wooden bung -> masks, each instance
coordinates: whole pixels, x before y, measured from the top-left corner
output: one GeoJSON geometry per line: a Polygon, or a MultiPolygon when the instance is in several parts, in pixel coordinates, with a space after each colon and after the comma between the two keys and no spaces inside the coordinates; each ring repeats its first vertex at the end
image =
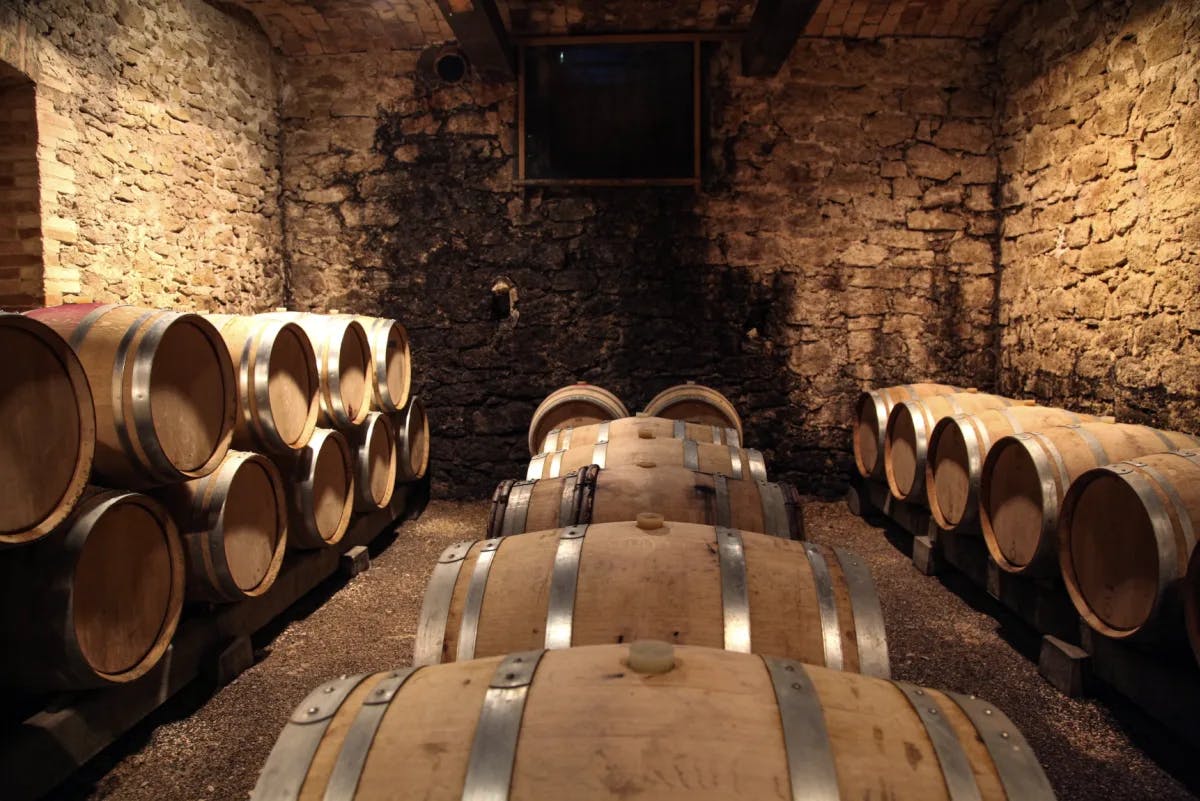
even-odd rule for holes
{"type": "Polygon", "coordinates": [[[270,589],[281,568],[287,545],[286,491],[277,467],[263,455],[232,450],[215,472],[203,478],[161,489],[155,494],[169,510],[183,536],[187,573],[186,594],[187,600],[217,603],[235,602],[262,595],[270,589]]]}
{"type": "Polygon", "coordinates": [[[853,451],[856,467],[862,477],[882,480],[884,476],[884,465],[883,461],[885,428],[890,414],[895,405],[907,400],[918,400],[929,396],[962,392],[962,388],[944,384],[930,383],[911,384],[890,386],[862,392],[856,400],[853,427],[853,451]]]}
{"type": "Polygon", "coordinates": [[[174,524],[163,506],[146,496],[122,491],[89,489],[69,519],[52,536],[6,554],[0,565],[0,587],[4,597],[0,636],[10,646],[0,651],[0,684],[36,690],[79,689],[133,681],[149,672],[164,655],[178,622],[184,598],[185,571],[182,547],[174,524]]]}
{"type": "Polygon", "coordinates": [[[696,424],[645,415],[639,412],[636,416],[578,426],[570,426],[550,431],[543,441],[541,453],[548,453],[575,448],[591,447],[604,442],[616,442],[629,439],[685,439],[700,443],[722,444],[727,446],[742,447],[741,439],[735,428],[696,424]]]}
{"type": "Polygon", "coordinates": [[[1076,425],[1051,427],[1039,431],[1006,436],[995,442],[984,463],[980,487],[980,521],[990,554],[999,567],[1007,572],[1033,576],[1051,576],[1059,573],[1057,533],[1063,500],[1072,482],[1089,469],[1162,451],[1195,447],[1200,441],[1190,435],[1137,425],[1095,422],[1076,425]]]}
{"type": "Polygon", "coordinates": [[[351,451],[354,470],[355,510],[363,512],[370,512],[387,507],[391,501],[397,482],[397,440],[395,432],[387,416],[378,412],[371,412],[363,424],[346,432],[346,439],[351,451]]]}
{"type": "Polygon", "coordinates": [[[4,377],[0,395],[0,547],[22,545],[45,537],[66,519],[85,489],[95,453],[96,424],[91,389],[81,363],[67,343],[50,327],[24,315],[0,313],[0,353],[4,354],[4,377]]]}
{"type": "Polygon", "coordinates": [[[272,456],[284,479],[287,495],[289,544],[296,549],[318,549],[331,546],[339,542],[347,531],[352,514],[355,496],[353,457],[345,437],[338,431],[318,428],[307,446],[291,454],[272,456]]]}
{"type": "Polygon", "coordinates": [[[300,326],[308,336],[315,353],[319,384],[320,409],[319,424],[325,428],[346,429],[362,423],[370,409],[371,352],[367,333],[358,321],[349,316],[296,312],[277,312],[259,316],[295,323],[300,326]]]}
{"type": "Polygon", "coordinates": [[[1121,639],[1135,636],[1143,640],[1181,638],[1182,632],[1171,625],[1178,623],[1179,593],[1200,528],[1200,453],[1189,450],[1146,455],[1090,470],[1077,477],[1064,497],[1058,532],[1058,552],[1064,583],[1077,610],[1088,625],[1105,636],[1121,639]]]}
{"type": "Polygon", "coordinates": [[[302,328],[294,323],[257,316],[204,315],[219,330],[229,350],[237,375],[239,395],[239,412],[233,437],[233,446],[245,450],[279,453],[295,450],[306,445],[317,425],[320,383],[314,351],[308,336],[302,328]]]}
{"type": "Polygon", "coordinates": [[[76,351],[91,386],[96,413],[96,449],[94,472],[102,484],[128,488],[145,488],[201,477],[218,467],[230,445],[237,412],[237,384],[229,352],[218,331],[202,316],[116,305],[76,304],[35,310],[26,313],[55,329],[76,351]]]}
{"type": "Polygon", "coordinates": [[[578,446],[533,457],[529,462],[526,479],[555,478],[591,464],[607,467],[627,466],[647,457],[658,464],[683,467],[700,472],[725,475],[732,479],[767,480],[767,470],[763,454],[757,450],[670,438],[655,438],[641,439],[628,437],[615,441],[578,446]]]}
{"type": "Polygon", "coordinates": [[[1056,408],[1033,406],[1011,406],[1003,408],[943,418],[936,424],[930,437],[925,468],[926,498],[933,517],[942,529],[953,530],[965,527],[978,520],[979,488],[983,463],[993,444],[1003,436],[1060,425],[1102,421],[1113,422],[1113,418],[1100,418],[1056,408]]]}
{"type": "Polygon", "coordinates": [[[732,402],[723,394],[708,387],[689,382],[667,388],[650,400],[643,411],[646,415],[704,425],[732,428],[737,431],[739,443],[744,441],[744,432],[741,418],[732,402]]]}
{"type": "Polygon", "coordinates": [[[808,663],[882,676],[890,675],[882,615],[869,570],[861,559],[841,549],[831,549],[760,534],[664,520],[661,514],[644,512],[628,521],[535,532],[520,536],[453,545],[444,552],[428,585],[417,631],[415,665],[458,660],[544,647],[555,648],[651,639],[787,657],[808,663]]]}
{"type": "Polygon", "coordinates": [[[411,388],[411,351],[406,329],[397,321],[392,319],[362,316],[352,316],[364,329],[369,344],[371,403],[373,409],[383,412],[395,412],[403,409],[408,402],[411,388]]]}
{"type": "Polygon", "coordinates": [[[885,430],[884,443],[884,464],[886,480],[894,498],[924,505],[926,501],[925,485],[926,461],[929,439],[937,423],[943,418],[960,414],[967,414],[1017,405],[1032,405],[1033,401],[1022,401],[986,393],[964,392],[946,395],[936,395],[919,400],[905,401],[896,405],[889,416],[885,430]]]}
{"type": "Polygon", "coordinates": [[[430,436],[429,423],[423,401],[417,396],[411,396],[407,408],[391,416],[397,444],[397,480],[402,483],[419,480],[424,477],[428,469],[430,457],[430,436]]]}
{"type": "Polygon", "coordinates": [[[535,455],[542,452],[544,440],[552,430],[601,422],[630,416],[629,411],[617,396],[605,389],[585,382],[580,382],[554,390],[540,403],[532,416],[528,436],[530,454],[535,455]]]}
{"type": "Polygon", "coordinates": [[[792,484],[727,480],[724,476],[701,473],[678,467],[659,466],[650,459],[641,459],[634,465],[601,469],[591,465],[560,478],[501,482],[493,496],[489,532],[494,537],[589,523],[615,522],[634,519],[639,511],[654,509],[667,520],[735,528],[791,539],[803,539],[803,522],[799,496],[792,484]]]}
{"type": "Polygon", "coordinates": [[[252,797],[257,801],[283,797],[381,800],[399,798],[612,801],[637,797],[659,801],[729,801],[733,799],[884,799],[895,801],[948,801],[971,798],[987,801],[1052,801],[1054,794],[1030,744],[1000,709],[980,699],[783,659],[650,641],[513,654],[336,679],[316,688],[294,711],[263,769],[252,797]]]}

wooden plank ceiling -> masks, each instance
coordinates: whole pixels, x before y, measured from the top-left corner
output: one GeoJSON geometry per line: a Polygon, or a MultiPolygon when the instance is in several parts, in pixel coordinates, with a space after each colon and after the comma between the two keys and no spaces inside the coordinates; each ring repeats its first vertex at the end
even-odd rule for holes
{"type": "MultiPolygon", "coordinates": [[[[226,0],[253,12],[275,46],[288,55],[297,56],[405,49],[454,38],[436,0],[226,0]]],[[[514,35],[581,33],[723,31],[744,31],[748,26],[755,7],[755,0],[498,0],[497,4],[506,26],[514,35]]],[[[808,36],[871,38],[890,36],[931,36],[976,38],[984,35],[1005,0],[822,0],[804,32],[808,36]]]]}

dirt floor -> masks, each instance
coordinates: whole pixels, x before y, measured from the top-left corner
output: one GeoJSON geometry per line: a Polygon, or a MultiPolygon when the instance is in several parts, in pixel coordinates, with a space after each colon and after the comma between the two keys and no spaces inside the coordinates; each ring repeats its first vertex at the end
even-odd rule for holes
{"type": "MultiPolygon", "coordinates": [[[[406,524],[395,538],[375,545],[371,570],[346,583],[334,582],[316,591],[275,630],[262,633],[257,664],[215,695],[203,687],[173,703],[98,759],[53,797],[144,801],[197,801],[247,798],[258,773],[288,715],[313,686],[334,675],[383,669],[408,663],[425,582],[439,553],[450,542],[480,538],[486,522],[486,504],[433,502],[420,520],[406,524]]],[[[810,540],[851,548],[869,562],[878,585],[886,621],[894,677],[930,686],[978,694],[1003,708],[1031,741],[1062,801],[1141,799],[1160,801],[1195,798],[1177,778],[1191,774],[1195,789],[1196,755],[1178,751],[1168,738],[1117,699],[1075,701],[1063,697],[1040,678],[1032,660],[1038,644],[983,593],[961,581],[923,577],[912,568],[904,536],[886,534],[850,514],[843,503],[811,503],[806,510],[810,540]]]]}

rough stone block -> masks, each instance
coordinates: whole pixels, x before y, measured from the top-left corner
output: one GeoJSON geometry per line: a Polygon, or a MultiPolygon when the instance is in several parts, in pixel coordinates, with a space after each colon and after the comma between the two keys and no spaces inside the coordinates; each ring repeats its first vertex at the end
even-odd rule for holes
{"type": "Polygon", "coordinates": [[[966,223],[960,215],[945,211],[915,211],[907,214],[907,224],[910,229],[921,231],[952,231],[961,230],[966,227],[966,223]]]}
{"type": "Polygon", "coordinates": [[[936,147],[924,144],[918,144],[909,148],[906,154],[907,165],[913,175],[941,180],[947,180],[959,172],[961,165],[959,158],[936,147]]]}

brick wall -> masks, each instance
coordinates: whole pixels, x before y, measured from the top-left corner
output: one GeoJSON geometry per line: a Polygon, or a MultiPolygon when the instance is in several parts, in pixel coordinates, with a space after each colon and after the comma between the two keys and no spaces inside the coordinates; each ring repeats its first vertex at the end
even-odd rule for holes
{"type": "Polygon", "coordinates": [[[278,90],[269,42],[252,19],[231,16],[199,0],[163,3],[152,0],[13,0],[0,4],[0,61],[31,79],[36,87],[37,158],[45,301],[119,301],[186,308],[246,310],[276,306],[284,295],[281,218],[279,210],[278,90]]]}
{"type": "Polygon", "coordinates": [[[999,52],[1007,101],[1000,116],[1004,217],[1001,256],[1003,267],[999,310],[1003,333],[1002,385],[1007,391],[1031,393],[1042,399],[1116,414],[1119,418],[1200,432],[1200,8],[1195,3],[1102,0],[1079,12],[1066,0],[1045,0],[1025,10],[1002,39],[999,52]]]}
{"type": "Polygon", "coordinates": [[[42,264],[37,173],[37,135],[35,115],[35,98],[33,84],[23,75],[0,64],[0,307],[23,309],[40,305],[42,294],[42,264]]]}
{"type": "Polygon", "coordinates": [[[979,44],[952,40],[857,42],[803,39],[780,75],[770,80],[741,78],[737,46],[712,46],[707,79],[710,100],[704,191],[637,189],[523,191],[513,185],[514,88],[506,86],[429,87],[415,75],[416,51],[284,60],[284,169],[287,242],[296,305],[395,314],[409,326],[421,385],[434,425],[439,492],[479,495],[520,470],[529,415],[544,393],[572,379],[592,379],[616,390],[635,408],[666,385],[686,378],[710,383],[730,395],[748,418],[748,440],[766,451],[777,471],[820,493],[839,491],[849,464],[847,418],[859,387],[929,377],[987,386],[994,380],[995,214],[993,63],[979,44]],[[489,289],[500,274],[513,278],[521,295],[516,326],[490,318],[489,289]]]}

